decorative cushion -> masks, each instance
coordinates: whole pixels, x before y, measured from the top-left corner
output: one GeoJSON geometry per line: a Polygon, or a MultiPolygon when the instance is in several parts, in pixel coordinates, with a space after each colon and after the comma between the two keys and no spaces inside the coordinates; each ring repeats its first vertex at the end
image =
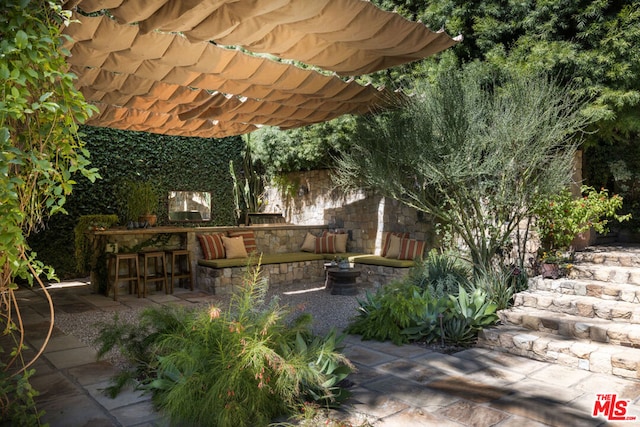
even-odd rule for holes
{"type": "Polygon", "coordinates": [[[331,234],[326,235],[321,237],[317,237],[315,241],[315,253],[336,253],[335,244],[335,235],[331,234]]]}
{"type": "Polygon", "coordinates": [[[203,253],[204,259],[208,260],[225,258],[225,249],[221,237],[225,235],[221,233],[217,233],[213,234],[197,234],[203,253]]]}
{"type": "Polygon", "coordinates": [[[303,243],[301,247],[301,251],[306,252],[315,252],[316,244],[316,236],[308,232],[307,232],[303,243]]]}
{"type": "Polygon", "coordinates": [[[401,242],[399,254],[397,259],[402,260],[407,260],[422,259],[423,254],[425,245],[424,241],[413,239],[402,239],[401,242]]]}
{"type": "Polygon", "coordinates": [[[234,237],[230,237],[222,236],[222,240],[226,253],[226,259],[240,258],[244,258],[248,257],[243,237],[241,236],[234,237]]]}
{"type": "Polygon", "coordinates": [[[390,242],[390,238],[391,236],[395,236],[401,238],[409,238],[409,233],[404,232],[383,232],[382,235],[382,240],[381,253],[380,255],[384,257],[388,257],[387,254],[390,242]]]}
{"type": "Polygon", "coordinates": [[[347,253],[347,248],[348,234],[346,231],[342,231],[330,232],[325,230],[323,233],[323,237],[330,234],[335,236],[335,253],[347,253]]]}
{"type": "Polygon", "coordinates": [[[228,233],[229,237],[236,237],[240,236],[243,237],[245,248],[248,254],[255,252],[257,252],[257,246],[255,236],[253,230],[245,230],[241,231],[229,231],[228,233]]]}
{"type": "Polygon", "coordinates": [[[398,259],[399,253],[400,255],[400,250],[402,239],[395,235],[390,235],[387,247],[386,254],[384,257],[398,259]]]}

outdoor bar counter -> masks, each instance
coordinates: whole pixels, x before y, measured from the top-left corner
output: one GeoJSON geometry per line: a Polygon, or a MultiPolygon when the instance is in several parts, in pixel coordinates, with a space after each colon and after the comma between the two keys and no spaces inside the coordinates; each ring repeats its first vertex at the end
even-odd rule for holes
{"type": "MultiPolygon", "coordinates": [[[[268,248],[268,253],[298,252],[307,232],[319,234],[330,227],[324,225],[263,224],[258,225],[242,226],[191,227],[185,226],[162,226],[143,228],[128,229],[124,227],[113,227],[108,229],[91,231],[95,258],[101,263],[106,262],[105,254],[116,252],[122,253],[179,249],[188,249],[191,253],[191,268],[195,273],[198,259],[203,256],[197,234],[220,233],[231,231],[251,230],[255,232],[256,243],[259,248],[268,248]]],[[[91,271],[91,281],[96,291],[100,288],[96,270],[102,270],[94,264],[91,271]]]]}

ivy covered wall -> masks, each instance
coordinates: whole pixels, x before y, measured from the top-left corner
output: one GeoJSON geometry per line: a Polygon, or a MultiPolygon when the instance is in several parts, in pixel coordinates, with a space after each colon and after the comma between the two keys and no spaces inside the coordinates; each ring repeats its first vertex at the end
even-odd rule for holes
{"type": "Polygon", "coordinates": [[[29,242],[42,261],[53,266],[60,278],[73,276],[75,263],[73,230],[81,215],[118,213],[118,188],[125,180],[151,180],[159,190],[161,205],[158,212],[158,225],[168,225],[167,198],[169,190],[208,191],[212,193],[212,219],[200,225],[235,225],[232,181],[229,171],[229,161],[233,160],[235,164],[242,164],[243,140],[239,137],[219,139],[187,138],[86,126],[81,129],[90,154],[91,166],[97,168],[102,178],[93,184],[80,176],[65,205],[68,215],[56,215],[48,220],[45,228],[31,237],[29,242]]]}

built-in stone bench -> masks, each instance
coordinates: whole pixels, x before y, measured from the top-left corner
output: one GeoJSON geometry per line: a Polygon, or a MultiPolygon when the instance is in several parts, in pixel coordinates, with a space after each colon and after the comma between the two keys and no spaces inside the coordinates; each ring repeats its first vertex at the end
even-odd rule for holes
{"type": "Polygon", "coordinates": [[[331,261],[338,255],[345,257],[354,254],[318,254],[306,252],[291,252],[289,253],[264,254],[258,255],[246,258],[205,260],[199,259],[197,268],[198,286],[202,289],[212,293],[224,294],[231,293],[234,288],[243,284],[248,267],[260,264],[262,277],[267,278],[270,286],[284,286],[303,281],[311,282],[319,282],[325,279],[324,264],[331,261]]]}
{"type": "Polygon", "coordinates": [[[311,283],[325,280],[324,264],[338,257],[346,259],[355,267],[361,269],[361,274],[357,281],[364,286],[368,285],[376,287],[405,276],[413,265],[415,261],[390,259],[375,255],[356,253],[330,253],[320,254],[305,252],[291,252],[289,253],[263,254],[245,258],[205,260],[199,258],[197,269],[197,279],[198,287],[211,293],[226,294],[231,293],[235,287],[242,286],[248,267],[260,263],[262,277],[267,278],[270,286],[285,286],[304,281],[311,283]]]}

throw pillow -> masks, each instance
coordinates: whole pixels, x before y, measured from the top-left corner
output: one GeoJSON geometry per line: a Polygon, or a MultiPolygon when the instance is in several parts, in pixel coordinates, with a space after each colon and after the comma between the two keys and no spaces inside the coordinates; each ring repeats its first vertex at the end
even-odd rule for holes
{"type": "Polygon", "coordinates": [[[388,257],[387,254],[389,248],[391,236],[395,236],[401,238],[409,238],[409,233],[397,232],[383,232],[382,237],[381,256],[386,257],[388,257]]]}
{"type": "Polygon", "coordinates": [[[225,258],[225,249],[221,237],[224,235],[221,233],[216,233],[214,234],[198,234],[198,239],[199,239],[204,258],[206,260],[225,258]]]}
{"type": "Polygon", "coordinates": [[[385,257],[388,258],[392,258],[397,259],[400,253],[401,242],[402,240],[401,238],[395,235],[390,235],[388,245],[385,257]]]}
{"type": "Polygon", "coordinates": [[[242,237],[244,242],[245,248],[247,253],[250,254],[257,251],[257,247],[255,235],[252,230],[245,230],[243,231],[229,231],[228,233],[229,237],[242,237]]]}
{"type": "Polygon", "coordinates": [[[335,234],[335,249],[336,253],[346,253],[347,251],[347,246],[348,234],[341,233],[339,234],[335,234]]]}
{"type": "Polygon", "coordinates": [[[308,252],[315,252],[316,242],[316,236],[308,232],[307,232],[303,243],[301,247],[301,251],[308,252]]]}
{"type": "Polygon", "coordinates": [[[222,236],[222,239],[226,253],[226,258],[230,259],[233,258],[245,258],[249,256],[246,250],[244,241],[242,236],[234,237],[230,237],[222,236]]]}
{"type": "Polygon", "coordinates": [[[335,246],[335,235],[331,234],[326,235],[321,237],[317,237],[315,241],[315,253],[336,253],[335,246]]]}
{"type": "Polygon", "coordinates": [[[330,235],[328,234],[334,235],[335,239],[335,253],[346,253],[347,249],[348,233],[345,231],[339,231],[331,232],[326,230],[323,232],[323,236],[330,235]]]}
{"type": "Polygon", "coordinates": [[[407,260],[422,259],[423,254],[425,245],[425,242],[413,239],[402,239],[399,252],[398,259],[403,260],[407,260]]]}

